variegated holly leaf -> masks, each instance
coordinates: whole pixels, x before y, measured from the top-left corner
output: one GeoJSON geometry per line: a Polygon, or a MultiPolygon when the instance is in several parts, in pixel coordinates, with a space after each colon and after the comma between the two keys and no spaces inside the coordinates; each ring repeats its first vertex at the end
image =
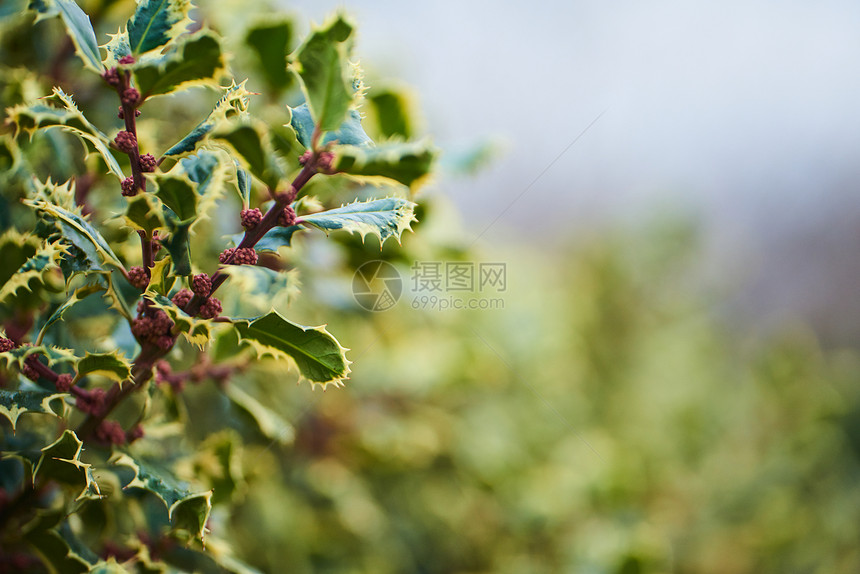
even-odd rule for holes
{"type": "Polygon", "coordinates": [[[168,511],[168,518],[173,524],[174,529],[184,530],[202,539],[211,508],[212,491],[200,492],[195,493],[169,471],[152,462],[138,460],[125,453],[116,453],[109,462],[114,465],[129,467],[134,473],[134,477],[124,488],[140,488],[153,494],[165,503],[168,511]]]}
{"type": "Polygon", "coordinates": [[[229,289],[222,294],[222,303],[225,315],[242,316],[252,316],[264,313],[271,309],[280,310],[285,310],[299,291],[298,272],[294,270],[287,272],[274,270],[261,266],[243,265],[227,266],[222,272],[229,275],[229,289]]]}
{"type": "Polygon", "coordinates": [[[399,243],[402,232],[410,228],[411,222],[415,221],[414,212],[415,204],[402,198],[391,197],[382,199],[351,203],[338,208],[308,215],[301,216],[299,223],[313,226],[328,233],[334,230],[343,230],[359,234],[363,240],[366,235],[371,234],[377,236],[382,244],[388,237],[394,237],[399,243]]]}
{"type": "Polygon", "coordinates": [[[10,391],[0,388],[0,414],[6,417],[10,421],[14,433],[19,416],[25,413],[32,413],[47,414],[55,416],[62,416],[64,408],[63,398],[70,396],[66,393],[60,393],[41,390],[24,390],[10,391]],[[58,410],[53,406],[59,400],[58,410]]]}
{"type": "Polygon", "coordinates": [[[346,350],[323,326],[311,327],[302,326],[287,320],[274,310],[263,316],[247,319],[232,319],[233,323],[242,341],[249,343],[260,356],[270,355],[277,359],[292,361],[298,368],[300,375],[314,386],[318,384],[325,388],[329,383],[339,387],[350,372],[349,366],[350,362],[346,357],[346,350]]]}
{"type": "Polygon", "coordinates": [[[188,134],[164,153],[165,156],[175,156],[194,151],[199,143],[204,140],[219,123],[233,117],[244,114],[248,106],[248,98],[251,94],[245,87],[246,80],[237,85],[234,81],[231,86],[224,88],[225,92],[216,104],[211,113],[188,134]]]}
{"type": "Polygon", "coordinates": [[[210,31],[205,30],[176,40],[172,48],[165,53],[153,53],[144,55],[134,64],[130,66],[133,72],[136,84],[143,98],[171,93],[193,85],[216,85],[225,68],[225,63],[219,39],[210,31]]]}
{"type": "Polygon", "coordinates": [[[43,101],[59,103],[62,107],[57,107],[40,102],[27,105],[23,104],[14,107],[8,110],[8,121],[15,126],[17,132],[24,131],[30,135],[38,129],[46,129],[56,127],[80,137],[88,152],[96,151],[102,159],[111,173],[122,181],[125,177],[117,161],[109,149],[110,138],[91,123],[77,107],[71,96],[64,93],[62,89],[55,87],[51,96],[43,98],[43,101]]]}
{"type": "Polygon", "coordinates": [[[133,16],[129,19],[127,26],[130,48],[133,55],[139,55],[165,46],[185,31],[188,25],[192,22],[188,15],[192,7],[189,0],[140,0],[133,16]]]}
{"type": "Polygon", "coordinates": [[[354,106],[356,98],[356,70],[350,62],[351,38],[353,26],[342,14],[328,20],[322,27],[314,29],[297,51],[293,66],[301,79],[313,122],[321,132],[334,131],[342,124],[349,109],[354,106]]]}
{"type": "MultiPolygon", "coordinates": [[[[371,138],[367,135],[362,126],[360,113],[354,109],[350,109],[347,113],[345,119],[337,130],[325,133],[322,137],[322,144],[337,143],[345,145],[367,146],[373,144],[371,138]]],[[[308,106],[304,103],[295,108],[289,108],[291,115],[290,124],[295,131],[299,142],[306,148],[310,148],[315,125],[308,106]]]]}
{"type": "Polygon", "coordinates": [[[366,98],[367,105],[365,107],[369,112],[377,127],[379,136],[384,139],[399,138],[406,140],[410,139],[414,133],[411,110],[412,104],[410,95],[406,90],[390,88],[375,89],[369,92],[366,98]]]}
{"type": "Polygon", "coordinates": [[[38,14],[37,21],[42,19],[59,15],[62,20],[78,54],[86,67],[99,73],[103,71],[97,40],[89,16],[72,0],[31,0],[29,8],[38,14]]]}
{"type": "Polygon", "coordinates": [[[34,481],[51,480],[70,486],[77,494],[73,500],[76,502],[103,498],[92,473],[92,465],[82,462],[80,457],[83,444],[72,430],[66,430],[61,437],[51,444],[42,449],[42,453],[34,471],[34,481]]]}
{"type": "Polygon", "coordinates": [[[46,278],[46,274],[56,271],[59,279],[58,262],[61,256],[66,252],[66,248],[58,242],[44,244],[9,277],[0,286],[0,303],[12,297],[21,289],[31,291],[31,281],[42,284],[46,278]]]}
{"type": "Polygon", "coordinates": [[[68,513],[64,508],[58,510],[45,509],[37,511],[35,518],[22,528],[22,536],[38,553],[51,572],[66,574],[90,573],[91,564],[99,559],[94,556],[83,556],[92,554],[73,535],[67,521],[68,513]]]}
{"type": "Polygon", "coordinates": [[[76,364],[78,358],[72,350],[48,345],[24,345],[5,352],[0,353],[0,363],[8,368],[13,366],[20,370],[23,366],[25,361],[29,356],[34,355],[40,356],[46,358],[48,367],[53,367],[60,364],[76,364]]]}
{"type": "Polygon", "coordinates": [[[76,381],[88,375],[97,375],[105,377],[121,384],[126,381],[131,381],[131,362],[118,351],[111,353],[86,353],[85,357],[78,360],[75,367],[77,372],[76,381]]]}
{"type": "Polygon", "coordinates": [[[413,188],[417,187],[428,175],[438,154],[435,148],[427,142],[402,143],[398,142],[388,142],[373,146],[336,146],[335,151],[335,161],[333,167],[336,171],[358,177],[363,180],[372,182],[376,180],[391,180],[413,188]]]}
{"type": "Polygon", "coordinates": [[[272,189],[279,189],[284,186],[288,175],[288,162],[274,149],[268,128],[265,124],[259,121],[246,119],[220,125],[211,136],[227,144],[233,153],[241,160],[243,167],[265,184],[272,189]]]}
{"type": "Polygon", "coordinates": [[[154,230],[164,228],[166,224],[163,212],[163,205],[160,199],[154,193],[141,193],[133,197],[128,198],[125,219],[126,223],[135,230],[141,230],[151,234],[154,230]]]}
{"type": "Polygon", "coordinates": [[[36,209],[56,221],[64,238],[84,253],[94,269],[100,269],[99,262],[118,269],[124,269],[118,258],[113,252],[104,238],[82,215],[69,211],[45,201],[26,199],[23,203],[36,209]]]}

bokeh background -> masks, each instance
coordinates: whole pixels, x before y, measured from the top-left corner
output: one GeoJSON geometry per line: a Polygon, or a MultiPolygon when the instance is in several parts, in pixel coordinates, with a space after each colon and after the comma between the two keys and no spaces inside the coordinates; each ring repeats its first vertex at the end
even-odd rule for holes
{"type": "MultiPolygon", "coordinates": [[[[325,322],[350,349],[354,372],[345,388],[314,392],[281,370],[248,372],[230,382],[272,409],[280,441],[244,433],[230,500],[214,505],[212,537],[232,540],[238,557],[264,572],[574,573],[855,573],[860,568],[860,331],[857,185],[860,148],[859,5],[845,1],[787,2],[441,2],[429,4],[357,1],[284,2],[300,32],[340,6],[354,16],[360,33],[356,48],[371,89],[409,90],[419,134],[429,134],[444,152],[439,171],[417,196],[420,220],[401,245],[306,237],[284,256],[298,267],[303,292],[284,312],[300,323],[325,322]],[[412,282],[415,263],[505,263],[507,283],[498,308],[454,311],[434,308],[412,282]],[[367,312],[353,300],[353,269],[377,258],[397,267],[405,290],[395,307],[383,312],[367,312]]],[[[198,386],[183,394],[194,442],[235,444],[223,422],[239,417],[214,386],[198,386]]],[[[258,16],[242,2],[200,0],[202,16],[227,37],[258,16]]],[[[207,108],[188,97],[160,121],[157,141],[207,108]]],[[[252,89],[264,85],[259,71],[240,57],[231,64],[252,89]]],[[[462,301],[486,299],[486,293],[439,293],[462,301]]],[[[115,13],[107,9],[96,31],[111,32],[115,13]]],[[[261,105],[295,104],[288,93],[279,100],[263,95],[261,105]]]]}

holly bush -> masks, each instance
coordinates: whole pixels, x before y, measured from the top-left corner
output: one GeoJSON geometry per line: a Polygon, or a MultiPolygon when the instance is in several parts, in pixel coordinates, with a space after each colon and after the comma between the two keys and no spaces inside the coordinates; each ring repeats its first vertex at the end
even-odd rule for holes
{"type": "Polygon", "coordinates": [[[324,325],[308,326],[294,321],[287,306],[299,293],[297,276],[311,255],[292,249],[303,234],[344,232],[398,241],[416,218],[412,192],[428,175],[437,153],[428,141],[410,141],[403,97],[391,89],[371,97],[353,51],[354,25],[346,15],[337,13],[297,42],[295,21],[264,6],[244,7],[240,16],[226,2],[193,7],[188,0],[90,1],[87,13],[73,0],[5,2],[2,8],[2,101],[6,117],[0,141],[3,234],[0,238],[0,359],[3,371],[0,412],[4,416],[0,542],[3,568],[77,572],[164,569],[244,571],[247,567],[234,556],[226,531],[218,538],[213,507],[228,506],[242,495],[239,456],[243,441],[282,444],[292,440],[293,429],[263,399],[244,390],[238,379],[308,382],[312,387],[341,387],[351,371],[346,349],[324,325]],[[214,382],[219,431],[197,438],[192,430],[204,399],[187,408],[184,387],[214,382]]]}

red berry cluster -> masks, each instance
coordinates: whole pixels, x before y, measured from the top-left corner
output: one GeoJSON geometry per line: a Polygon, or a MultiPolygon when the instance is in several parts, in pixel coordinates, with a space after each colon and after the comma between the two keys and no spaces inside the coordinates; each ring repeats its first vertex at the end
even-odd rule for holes
{"type": "Polygon", "coordinates": [[[147,153],[148,154],[142,154],[139,156],[140,164],[141,171],[148,173],[154,172],[157,166],[157,161],[155,157],[151,154],[147,153]]]}
{"type": "Polygon", "coordinates": [[[212,284],[210,277],[207,274],[203,273],[194,276],[192,280],[192,289],[193,293],[201,297],[208,297],[211,290],[212,284]]]}
{"type": "Polygon", "coordinates": [[[128,154],[133,153],[137,148],[137,141],[135,136],[133,133],[126,131],[120,131],[114,139],[114,143],[119,150],[128,154]]]}
{"type": "Polygon", "coordinates": [[[149,283],[150,279],[149,274],[146,269],[140,266],[133,266],[128,271],[129,282],[135,287],[141,290],[145,290],[149,283]]]}
{"type": "Polygon", "coordinates": [[[4,337],[0,337],[0,352],[6,352],[16,348],[17,345],[10,339],[4,337]]]}
{"type": "Polygon", "coordinates": [[[58,391],[63,392],[67,392],[72,388],[73,378],[71,374],[60,374],[56,380],[55,385],[58,391]]]}
{"type": "Polygon", "coordinates": [[[108,84],[115,87],[119,86],[121,81],[118,72],[116,68],[111,68],[102,73],[102,77],[108,84]]]}
{"type": "Polygon", "coordinates": [[[223,265],[228,263],[236,265],[240,265],[244,264],[253,265],[257,263],[258,257],[256,251],[252,248],[228,248],[219,255],[219,260],[223,265]]]}
{"type": "Polygon", "coordinates": [[[311,150],[307,150],[300,156],[299,161],[299,163],[303,166],[307,164],[311,159],[313,155],[312,151],[311,150]]]}
{"type": "Polygon", "coordinates": [[[171,298],[172,302],[179,308],[184,310],[195,294],[190,290],[186,288],[182,288],[171,298]]]}
{"type": "MultiPolygon", "coordinates": [[[[119,107],[118,111],[117,116],[120,120],[125,118],[124,112],[122,107],[119,107]]],[[[140,109],[135,109],[134,113],[135,117],[139,117],[142,113],[140,109]]]]}
{"type": "Polygon", "coordinates": [[[106,409],[106,393],[104,389],[98,388],[94,388],[85,393],[80,394],[77,398],[76,403],[76,407],[83,412],[97,416],[103,416],[106,409]]]}
{"type": "Polygon", "coordinates": [[[220,301],[213,297],[209,297],[199,309],[198,314],[202,319],[212,319],[220,315],[222,311],[222,306],[220,301]]]}
{"type": "Polygon", "coordinates": [[[121,425],[115,421],[107,421],[105,420],[96,428],[95,437],[99,442],[105,445],[121,445],[126,443],[126,434],[121,425]]]}
{"type": "Polygon", "coordinates": [[[296,214],[294,210],[291,206],[286,206],[281,213],[278,214],[278,218],[277,223],[282,226],[287,227],[295,225],[297,218],[296,214]]]}
{"type": "Polygon", "coordinates": [[[133,177],[129,177],[124,179],[121,183],[122,195],[126,197],[130,197],[137,194],[137,189],[134,182],[133,177]]]}
{"type": "Polygon", "coordinates": [[[138,104],[140,99],[140,94],[138,90],[134,88],[129,87],[122,91],[121,100],[124,105],[130,106],[134,106],[138,104]]]}
{"type": "Polygon", "coordinates": [[[132,321],[132,332],[139,341],[153,344],[164,350],[170,350],[176,338],[170,334],[174,324],[165,312],[159,309],[150,309],[147,314],[132,321]]]}
{"type": "Polygon", "coordinates": [[[246,229],[251,229],[257,226],[263,220],[263,213],[257,208],[252,209],[245,209],[241,210],[241,224],[246,229]]]}

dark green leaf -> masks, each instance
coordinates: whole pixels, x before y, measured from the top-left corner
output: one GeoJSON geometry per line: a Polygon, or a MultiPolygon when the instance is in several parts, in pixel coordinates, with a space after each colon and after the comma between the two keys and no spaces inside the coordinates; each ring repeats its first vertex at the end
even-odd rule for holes
{"type": "Polygon", "coordinates": [[[429,174],[437,154],[436,149],[426,142],[406,143],[396,143],[392,142],[368,147],[340,146],[335,149],[336,158],[334,167],[336,171],[364,178],[386,178],[413,187],[429,174]]]}
{"type": "Polygon", "coordinates": [[[144,98],[157,95],[168,94],[188,86],[216,83],[225,66],[219,40],[212,32],[202,31],[177,41],[177,45],[165,54],[144,55],[132,68],[137,86],[144,98]]]}
{"type": "Polygon", "coordinates": [[[131,363],[117,351],[112,353],[100,353],[92,354],[87,352],[85,357],[79,360],[76,365],[77,373],[77,379],[94,374],[102,376],[121,383],[131,378],[131,363]]]}
{"type": "Polygon", "coordinates": [[[199,142],[206,138],[219,122],[236,115],[244,113],[248,105],[248,98],[250,94],[245,88],[245,81],[238,85],[234,84],[227,88],[224,95],[219,100],[213,110],[205,120],[199,124],[185,137],[165,152],[164,156],[174,156],[193,151],[199,142]]]}
{"type": "Polygon", "coordinates": [[[182,33],[191,21],[187,16],[192,4],[187,0],[140,0],[134,15],[128,20],[127,27],[130,46],[133,54],[138,55],[164,46],[182,33]]]}
{"type": "Polygon", "coordinates": [[[0,415],[4,416],[11,422],[13,432],[16,428],[17,421],[21,414],[28,413],[38,413],[58,416],[51,404],[59,400],[59,412],[62,413],[63,407],[62,400],[69,394],[37,390],[28,390],[8,391],[0,388],[0,415]]]}
{"type": "Polygon", "coordinates": [[[250,27],[246,35],[245,41],[252,49],[258,61],[259,68],[270,90],[280,92],[290,87],[293,81],[293,76],[287,72],[287,58],[291,50],[293,31],[292,21],[288,19],[269,18],[266,20],[255,24],[250,27]]]}
{"type": "Polygon", "coordinates": [[[81,58],[85,66],[97,72],[103,72],[97,40],[89,16],[72,0],[40,0],[30,2],[30,8],[38,13],[40,19],[59,15],[63,21],[78,54],[81,58]]]}
{"type": "Polygon", "coordinates": [[[391,89],[383,89],[381,90],[373,90],[367,95],[367,100],[375,116],[379,131],[379,135],[384,138],[397,137],[408,141],[413,135],[413,130],[411,117],[409,99],[406,93],[391,89]]]}
{"type": "Polygon", "coordinates": [[[399,241],[403,231],[410,228],[411,221],[415,221],[414,212],[415,203],[396,197],[390,197],[364,202],[356,202],[323,212],[302,216],[299,222],[311,225],[328,233],[333,230],[342,230],[357,233],[363,238],[368,234],[376,235],[383,243],[388,237],[393,237],[399,241]]]}
{"type": "MultiPolygon", "coordinates": [[[[351,109],[347,112],[345,119],[336,131],[328,132],[322,138],[323,145],[330,143],[338,143],[348,145],[364,146],[372,144],[372,140],[365,132],[361,124],[361,116],[358,111],[351,109]]],[[[291,125],[294,129],[300,143],[307,148],[311,148],[311,140],[314,129],[314,123],[306,103],[291,109],[291,125]]]]}

